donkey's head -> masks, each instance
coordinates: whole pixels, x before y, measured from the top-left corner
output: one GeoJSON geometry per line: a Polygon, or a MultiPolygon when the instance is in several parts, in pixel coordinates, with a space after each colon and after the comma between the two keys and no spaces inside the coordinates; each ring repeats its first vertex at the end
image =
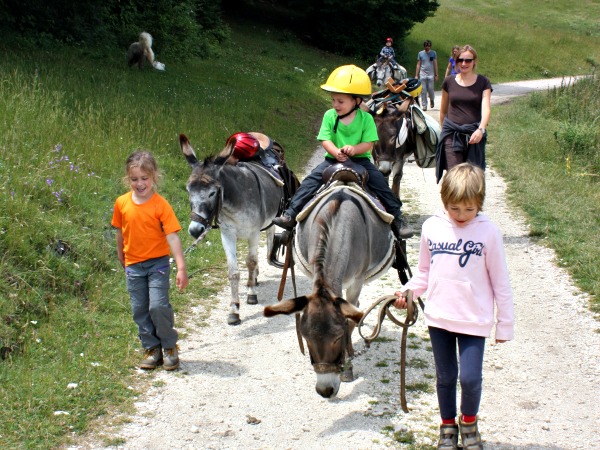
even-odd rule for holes
{"type": "Polygon", "coordinates": [[[373,153],[375,163],[382,174],[387,177],[392,172],[393,164],[401,158],[402,151],[401,148],[403,145],[401,133],[406,114],[399,111],[392,107],[386,107],[381,113],[373,116],[376,124],[379,141],[375,143],[373,153]]]}
{"type": "Polygon", "coordinates": [[[337,394],[340,384],[340,376],[350,338],[347,318],[358,323],[363,316],[362,312],[342,298],[336,296],[328,289],[323,287],[309,295],[283,301],[274,305],[265,307],[264,316],[270,317],[280,314],[290,314],[302,311],[300,326],[301,333],[307,343],[310,355],[311,363],[317,375],[316,391],[325,398],[329,398],[337,394]]]}
{"type": "Polygon", "coordinates": [[[192,168],[192,172],[188,180],[186,188],[190,199],[191,213],[190,217],[191,221],[187,231],[196,239],[206,230],[207,227],[212,226],[213,221],[217,220],[222,201],[222,188],[218,176],[223,165],[216,164],[214,160],[207,158],[203,162],[199,162],[187,136],[180,134],[180,145],[183,153],[186,159],[192,168]]]}

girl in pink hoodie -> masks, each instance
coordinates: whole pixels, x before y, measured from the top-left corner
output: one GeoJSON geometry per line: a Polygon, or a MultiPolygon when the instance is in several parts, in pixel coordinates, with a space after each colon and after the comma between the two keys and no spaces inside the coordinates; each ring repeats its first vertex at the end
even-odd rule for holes
{"type": "Polygon", "coordinates": [[[458,449],[459,426],[463,449],[479,450],[483,448],[477,425],[477,419],[482,389],[482,370],[485,339],[489,337],[495,322],[495,339],[498,344],[513,339],[514,317],[512,293],[504,252],[502,235],[498,227],[481,213],[485,194],[485,178],[483,170],[469,163],[462,163],[448,171],[442,181],[441,195],[445,210],[438,212],[423,223],[421,237],[418,270],[402,290],[394,293],[398,298],[394,304],[398,308],[406,308],[406,291],[411,290],[415,298],[426,293],[424,316],[429,330],[436,368],[436,387],[442,422],[438,449],[458,449]],[[456,397],[460,365],[461,399],[459,425],[456,421],[457,410],[456,397]]]}

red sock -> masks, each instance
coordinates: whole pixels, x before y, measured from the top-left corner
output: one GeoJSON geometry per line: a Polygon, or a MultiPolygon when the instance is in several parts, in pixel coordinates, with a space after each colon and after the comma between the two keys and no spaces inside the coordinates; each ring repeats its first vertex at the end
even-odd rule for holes
{"type": "Polygon", "coordinates": [[[442,419],[442,424],[445,425],[451,425],[456,424],[456,422],[455,418],[450,418],[452,419],[442,419]]]}
{"type": "Polygon", "coordinates": [[[462,422],[465,423],[471,423],[475,422],[477,417],[476,415],[472,416],[462,414],[462,422]]]}

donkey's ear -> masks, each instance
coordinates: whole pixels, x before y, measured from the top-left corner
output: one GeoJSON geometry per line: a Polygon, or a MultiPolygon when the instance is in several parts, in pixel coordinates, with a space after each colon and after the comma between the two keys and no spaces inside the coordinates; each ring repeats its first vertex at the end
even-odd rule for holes
{"type": "Polygon", "coordinates": [[[340,302],[340,307],[341,311],[345,318],[349,319],[353,321],[358,324],[365,314],[353,305],[345,300],[341,298],[335,299],[340,302]]]}
{"type": "Polygon", "coordinates": [[[216,156],[214,161],[215,165],[224,165],[232,154],[233,154],[235,145],[234,141],[231,141],[227,143],[227,144],[221,152],[216,156]]]}
{"type": "Polygon", "coordinates": [[[195,153],[193,149],[187,136],[183,134],[180,134],[179,137],[180,146],[185,157],[187,161],[192,167],[196,167],[199,163],[195,153]]]}
{"type": "Polygon", "coordinates": [[[286,314],[288,315],[293,313],[302,311],[308,303],[308,298],[304,296],[299,297],[282,301],[274,305],[265,307],[263,313],[265,317],[272,317],[276,315],[282,314],[286,314]]]}

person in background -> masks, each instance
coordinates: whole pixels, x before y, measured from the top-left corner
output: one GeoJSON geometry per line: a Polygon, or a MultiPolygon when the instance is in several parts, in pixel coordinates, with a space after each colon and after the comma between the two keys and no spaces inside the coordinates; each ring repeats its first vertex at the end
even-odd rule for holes
{"type": "Polygon", "coordinates": [[[438,449],[457,449],[459,430],[463,450],[482,450],[483,446],[478,428],[477,416],[481,400],[485,341],[495,326],[495,343],[503,343],[514,338],[514,307],[501,230],[481,213],[485,195],[485,175],[482,169],[469,163],[462,163],[450,170],[442,179],[441,196],[444,208],[423,223],[421,236],[418,269],[409,281],[394,294],[398,297],[393,306],[406,309],[407,292],[411,290],[414,299],[426,293],[424,314],[431,341],[436,371],[436,387],[441,419],[438,449]],[[461,387],[460,413],[457,425],[457,380],[461,387]]]}
{"type": "Polygon", "coordinates": [[[451,56],[450,56],[448,65],[445,74],[444,78],[448,77],[450,75],[456,75],[460,70],[456,65],[456,59],[458,58],[460,47],[456,45],[452,48],[451,56]]]}
{"type": "Polygon", "coordinates": [[[418,53],[415,78],[420,79],[423,86],[421,94],[422,108],[423,110],[427,110],[427,100],[429,96],[429,104],[432,109],[435,105],[435,96],[434,85],[438,78],[438,66],[437,55],[435,51],[431,49],[432,44],[430,40],[425,40],[423,44],[425,49],[418,53]]]}
{"type": "Polygon", "coordinates": [[[393,44],[393,40],[390,36],[386,40],[385,46],[381,50],[378,59],[379,61],[383,61],[386,59],[390,60],[394,68],[397,68],[398,64],[395,59],[395,52],[392,46],[393,44]]]}
{"type": "Polygon", "coordinates": [[[291,200],[289,207],[279,216],[272,220],[274,224],[286,229],[293,229],[297,223],[295,218],[323,184],[323,173],[329,166],[349,159],[365,168],[368,173],[368,188],[381,202],[388,213],[395,217],[391,225],[393,233],[400,239],[409,239],[413,234],[412,230],[403,224],[401,216],[401,202],[392,192],[387,181],[371,160],[371,152],[374,142],[378,141],[377,129],[372,115],[359,108],[363,98],[371,95],[371,81],[364,70],[354,65],[346,65],[335,68],[321,88],[331,94],[332,108],[325,112],[317,139],[320,140],[325,150],[324,161],[315,167],[312,171],[302,182],[300,187],[291,200]]]}
{"type": "Polygon", "coordinates": [[[469,161],[485,170],[485,147],[487,139],[487,128],[490,117],[491,106],[490,106],[492,87],[489,79],[476,73],[478,59],[476,50],[471,45],[465,45],[459,51],[459,55],[456,61],[460,72],[455,75],[445,78],[442,85],[442,93],[440,109],[440,122],[442,130],[436,151],[436,176],[438,184],[444,172],[463,162],[469,161]]]}
{"type": "Polygon", "coordinates": [[[169,299],[170,275],[170,263],[169,256],[172,252],[177,267],[176,286],[181,292],[188,284],[188,277],[181,242],[177,233],[182,229],[171,206],[155,189],[159,174],[157,164],[152,154],[146,151],[136,151],[127,158],[125,169],[126,173],[124,180],[130,187],[130,191],[118,197],[115,203],[111,225],[116,228],[117,253],[119,261],[125,270],[127,287],[130,297],[133,319],[137,325],[144,355],[139,368],[152,370],[162,364],[165,370],[176,370],[179,366],[179,361],[177,344],[178,334],[174,327],[174,315],[169,299]]]}

